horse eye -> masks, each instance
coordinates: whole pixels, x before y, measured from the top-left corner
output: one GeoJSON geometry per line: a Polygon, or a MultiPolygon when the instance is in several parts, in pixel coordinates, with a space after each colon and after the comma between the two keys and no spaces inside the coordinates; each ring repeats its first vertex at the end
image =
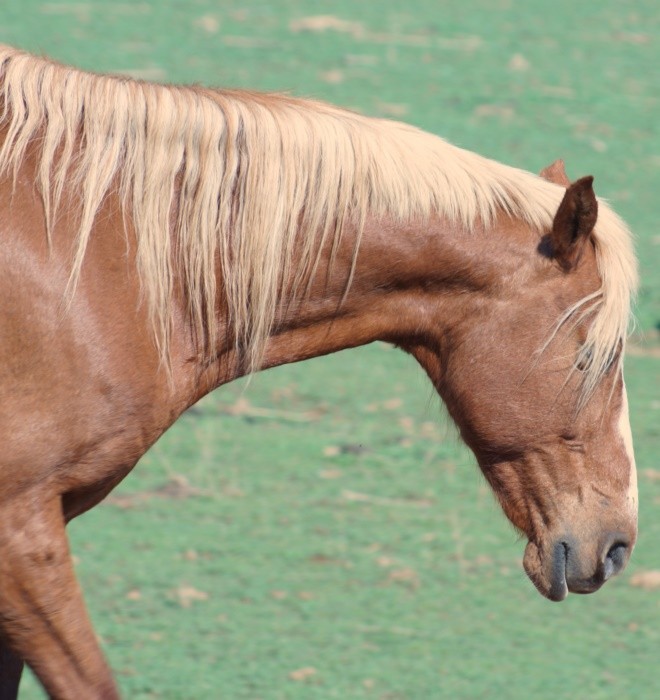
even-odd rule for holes
{"type": "MultiPolygon", "coordinates": [[[[593,358],[593,352],[591,348],[586,348],[579,352],[578,360],[576,364],[577,369],[582,372],[588,370],[591,366],[593,358]]],[[[603,370],[606,374],[616,363],[619,357],[622,347],[622,343],[620,342],[617,348],[610,353],[607,364],[603,370]]]]}
{"type": "Polygon", "coordinates": [[[578,357],[578,361],[576,365],[577,369],[582,372],[586,371],[590,367],[593,357],[593,353],[591,348],[588,348],[581,351],[578,357]]]}

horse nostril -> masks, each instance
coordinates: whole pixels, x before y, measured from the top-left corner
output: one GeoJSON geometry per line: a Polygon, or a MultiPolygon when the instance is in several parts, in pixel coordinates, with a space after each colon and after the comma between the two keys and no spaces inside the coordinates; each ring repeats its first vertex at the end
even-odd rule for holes
{"type": "Polygon", "coordinates": [[[608,579],[622,570],[626,563],[628,555],[628,543],[618,540],[610,546],[605,557],[603,571],[604,580],[608,579]]]}

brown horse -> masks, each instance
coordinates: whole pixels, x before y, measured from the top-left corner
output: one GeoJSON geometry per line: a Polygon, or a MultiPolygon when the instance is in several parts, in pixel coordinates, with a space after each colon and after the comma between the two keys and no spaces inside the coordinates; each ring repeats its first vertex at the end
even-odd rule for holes
{"type": "Polygon", "coordinates": [[[635,472],[622,371],[622,355],[637,270],[626,226],[594,195],[591,177],[569,184],[560,163],[550,167],[541,178],[471,154],[407,125],[362,117],[324,104],[278,96],[157,85],[83,73],[0,46],[0,438],[0,698],[15,698],[23,661],[30,665],[52,698],[117,698],[117,690],[90,625],[71,562],[64,524],[102,500],[181,413],[209,391],[246,373],[380,340],[391,342],[413,355],[429,375],[512,523],[528,538],[523,565],[538,590],[549,599],[562,600],[569,592],[590,593],[625,566],[636,539],[637,505],[635,472]]]}

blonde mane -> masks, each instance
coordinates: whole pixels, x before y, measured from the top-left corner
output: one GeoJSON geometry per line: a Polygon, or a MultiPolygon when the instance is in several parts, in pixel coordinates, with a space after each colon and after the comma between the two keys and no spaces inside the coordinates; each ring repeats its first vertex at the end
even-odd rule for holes
{"type": "MultiPolygon", "coordinates": [[[[75,291],[97,211],[109,189],[117,187],[137,234],[137,263],[158,347],[164,359],[168,356],[174,281],[181,274],[194,329],[210,354],[217,331],[215,311],[219,297],[225,303],[237,350],[247,369],[258,369],[282,300],[300,290],[314,273],[324,241],[337,242],[348,220],[360,230],[367,215],[404,221],[440,215],[470,227],[478,220],[488,226],[502,209],[540,232],[548,231],[564,190],[534,175],[489,160],[408,125],[362,116],[321,103],[278,96],[161,85],[86,73],[0,45],[0,126],[7,134],[0,150],[0,174],[17,174],[29,144],[39,139],[38,185],[43,198],[48,235],[52,237],[64,188],[80,192],[80,223],[69,288],[75,291]],[[216,289],[216,260],[222,264],[222,290],[216,289]]],[[[595,385],[627,329],[636,281],[636,265],[628,229],[606,205],[601,205],[595,239],[602,289],[569,313],[573,316],[586,310],[594,316],[587,342],[591,357],[588,383],[595,385]]]]}

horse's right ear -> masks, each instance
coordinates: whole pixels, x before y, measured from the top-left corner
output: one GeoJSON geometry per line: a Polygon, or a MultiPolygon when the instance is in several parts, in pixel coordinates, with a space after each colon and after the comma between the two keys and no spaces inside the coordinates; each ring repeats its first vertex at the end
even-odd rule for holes
{"type": "Polygon", "coordinates": [[[598,203],[593,188],[593,176],[586,176],[569,185],[555,216],[550,235],[550,241],[552,245],[552,255],[566,272],[573,269],[578,263],[586,242],[589,238],[596,224],[598,211],[598,203]]]}

